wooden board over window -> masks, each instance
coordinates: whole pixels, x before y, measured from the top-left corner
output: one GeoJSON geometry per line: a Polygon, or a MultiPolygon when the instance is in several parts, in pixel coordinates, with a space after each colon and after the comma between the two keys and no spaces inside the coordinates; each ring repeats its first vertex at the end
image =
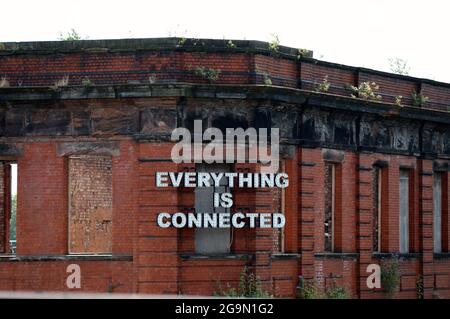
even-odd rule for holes
{"type": "Polygon", "coordinates": [[[69,157],[69,253],[77,254],[92,253],[111,253],[112,249],[112,164],[111,157],[101,156],[81,155],[69,157]]]}
{"type": "MultiPolygon", "coordinates": [[[[230,252],[231,240],[231,230],[228,228],[195,228],[195,251],[199,254],[225,254],[230,252]]],[[[195,207],[196,213],[230,213],[230,208],[214,207],[214,193],[224,193],[230,191],[226,179],[222,178],[219,187],[197,187],[195,190],[195,207]]],[[[206,164],[201,164],[196,167],[197,172],[230,172],[231,168],[225,164],[214,164],[210,165],[206,164]]]]}

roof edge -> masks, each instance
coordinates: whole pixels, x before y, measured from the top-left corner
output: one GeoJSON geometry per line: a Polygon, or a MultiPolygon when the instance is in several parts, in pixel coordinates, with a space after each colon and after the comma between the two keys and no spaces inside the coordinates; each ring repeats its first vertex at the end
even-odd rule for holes
{"type": "Polygon", "coordinates": [[[363,67],[352,66],[313,58],[313,51],[301,48],[296,48],[280,45],[276,49],[272,48],[270,43],[265,41],[253,40],[216,39],[173,37],[166,37],[162,38],[133,38],[86,40],[64,41],[37,41],[15,42],[0,42],[0,56],[23,54],[44,54],[65,53],[88,52],[122,52],[145,51],[176,51],[199,52],[227,52],[250,53],[277,56],[288,59],[302,60],[316,64],[339,68],[346,69],[413,81],[418,81],[435,85],[450,87],[450,83],[423,78],[397,74],[363,67]]]}

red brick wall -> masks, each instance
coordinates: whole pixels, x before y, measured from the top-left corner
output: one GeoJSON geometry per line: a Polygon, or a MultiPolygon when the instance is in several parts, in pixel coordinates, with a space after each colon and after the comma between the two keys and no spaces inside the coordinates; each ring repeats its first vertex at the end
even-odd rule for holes
{"type": "Polygon", "coordinates": [[[299,157],[300,170],[299,175],[300,201],[299,208],[301,224],[299,225],[301,237],[300,239],[301,257],[301,265],[300,272],[307,281],[315,278],[314,264],[315,260],[314,255],[315,252],[323,252],[324,243],[323,234],[323,228],[324,196],[324,167],[322,161],[322,155],[320,150],[308,149],[301,149],[299,157]]]}
{"type": "Polygon", "coordinates": [[[296,289],[298,282],[298,259],[271,259],[271,273],[272,285],[271,290],[273,295],[278,297],[291,298],[296,296],[296,289]]]}
{"type": "Polygon", "coordinates": [[[289,177],[289,187],[285,189],[285,206],[286,224],[284,230],[285,252],[292,253],[297,253],[299,250],[300,241],[299,240],[299,217],[298,213],[299,201],[299,188],[298,151],[296,151],[292,159],[285,159],[285,171],[289,177]]]}
{"type": "Polygon", "coordinates": [[[412,92],[416,92],[418,90],[417,83],[411,80],[403,79],[372,74],[364,72],[360,72],[359,75],[359,82],[375,82],[379,87],[379,92],[382,97],[382,101],[392,103],[394,103],[397,96],[402,96],[402,104],[407,105],[412,105],[412,100],[411,96],[412,92]]]}
{"type": "Polygon", "coordinates": [[[330,84],[330,87],[328,92],[333,94],[348,95],[348,91],[344,88],[349,85],[354,85],[356,80],[354,71],[347,69],[341,69],[330,66],[317,65],[313,63],[303,62],[305,63],[301,63],[301,72],[300,76],[301,80],[301,88],[307,90],[314,90],[315,86],[323,81],[326,76],[327,80],[330,84]]]}
{"type": "Polygon", "coordinates": [[[174,227],[161,229],[156,223],[157,214],[164,211],[171,212],[176,212],[181,208],[178,189],[172,188],[156,188],[156,171],[177,171],[182,169],[173,163],[170,158],[171,143],[152,143],[139,145],[138,155],[140,159],[138,171],[139,176],[138,193],[138,205],[137,224],[138,232],[134,252],[136,258],[134,262],[137,269],[137,292],[148,293],[162,293],[177,294],[179,290],[179,265],[178,246],[182,243],[178,239],[179,231],[174,227]]]}
{"type": "MultiPolygon", "coordinates": [[[[68,201],[68,181],[67,158],[56,154],[56,142],[31,142],[24,144],[24,155],[18,158],[19,175],[18,192],[24,196],[18,196],[18,204],[17,231],[17,254],[62,254],[67,253],[68,201]],[[53,229],[50,233],[47,229],[53,229]]],[[[113,238],[118,239],[113,244],[113,253],[131,253],[133,248],[134,230],[135,193],[133,185],[137,159],[134,153],[134,145],[127,142],[122,142],[120,156],[113,157],[113,199],[114,203],[113,220],[117,220],[117,225],[113,227],[113,238]]]]}
{"type": "Polygon", "coordinates": [[[167,51],[103,52],[62,52],[50,54],[21,54],[5,55],[0,57],[0,74],[6,76],[10,86],[51,86],[66,76],[69,76],[69,85],[80,85],[86,77],[94,84],[114,84],[135,83],[150,84],[150,78],[157,83],[191,82],[196,83],[209,83],[208,79],[194,73],[199,68],[221,70],[217,83],[228,84],[264,84],[264,74],[269,77],[273,85],[311,90],[327,76],[330,87],[328,93],[349,96],[351,92],[346,88],[350,85],[358,85],[364,81],[376,82],[380,88],[379,93],[383,98],[383,102],[394,103],[396,96],[403,96],[402,105],[412,105],[411,92],[421,92],[430,99],[423,107],[447,111],[450,103],[450,88],[448,84],[385,73],[310,59],[300,59],[273,54],[271,55],[255,53],[227,52],[202,52],[197,48],[199,52],[167,51]]]}
{"type": "Polygon", "coordinates": [[[297,87],[297,77],[298,79],[297,65],[296,61],[288,60],[269,56],[259,55],[255,55],[253,61],[254,65],[254,69],[257,76],[257,83],[264,84],[268,84],[264,82],[264,75],[270,78],[272,85],[284,86],[291,87],[297,87]]]}
{"type": "Polygon", "coordinates": [[[450,189],[449,185],[450,173],[448,172],[442,172],[442,191],[443,189],[442,196],[442,220],[441,222],[443,226],[442,229],[442,239],[443,237],[442,250],[444,252],[450,252],[449,247],[450,249],[450,220],[449,216],[450,208],[450,189]]]}
{"type": "Polygon", "coordinates": [[[94,84],[120,84],[138,81],[149,84],[149,76],[154,76],[157,82],[209,82],[204,78],[194,74],[197,67],[203,67],[209,69],[221,70],[219,83],[249,83],[249,56],[242,54],[229,55],[229,54],[214,53],[148,52],[134,53],[83,53],[44,55],[25,55],[1,57],[0,74],[8,74],[7,79],[11,86],[50,86],[67,75],[69,76],[69,85],[81,85],[83,80],[86,76],[94,84]]]}
{"type": "Polygon", "coordinates": [[[134,255],[134,245],[137,238],[136,235],[138,231],[136,221],[139,208],[138,203],[139,192],[136,191],[140,182],[139,173],[138,153],[139,151],[137,145],[131,141],[125,140],[120,142],[119,155],[112,157],[112,164],[113,170],[112,174],[113,200],[113,231],[112,254],[134,255]]]}
{"type": "Polygon", "coordinates": [[[181,269],[179,277],[179,291],[184,294],[201,295],[211,295],[215,293],[217,294],[223,291],[227,291],[230,287],[237,288],[239,284],[239,279],[242,272],[249,262],[245,259],[229,259],[219,258],[215,259],[213,258],[206,260],[181,260],[180,265],[181,269]]]}
{"type": "Polygon", "coordinates": [[[425,96],[429,97],[429,101],[426,104],[427,107],[439,110],[448,111],[449,111],[450,90],[443,90],[441,87],[428,84],[423,84],[422,87],[422,91],[425,96]]]}
{"type": "MultiPolygon", "coordinates": [[[[190,210],[194,205],[193,189],[155,188],[155,175],[157,171],[193,171],[193,165],[174,164],[170,159],[171,143],[155,142],[138,144],[126,138],[119,141],[119,153],[112,156],[113,218],[112,255],[133,255],[133,261],[10,261],[0,260],[0,289],[42,289],[65,290],[66,266],[70,263],[81,263],[85,273],[83,290],[104,291],[110,281],[124,284],[116,291],[131,291],[145,293],[161,293],[210,294],[219,290],[218,283],[236,285],[245,265],[260,278],[265,289],[278,296],[294,296],[298,276],[317,281],[322,289],[343,284],[351,295],[367,298],[384,297],[380,292],[368,290],[365,284],[367,264],[381,262],[381,257],[373,255],[372,246],[373,165],[380,160],[385,161],[383,195],[388,199],[383,203],[382,246],[385,253],[397,253],[399,249],[398,180],[400,167],[408,167],[412,170],[411,204],[411,251],[421,253],[400,258],[401,286],[396,297],[415,298],[415,283],[419,274],[424,276],[425,297],[430,298],[436,290],[442,297],[448,297],[449,291],[447,287],[450,274],[448,259],[434,257],[432,233],[432,161],[406,156],[345,152],[340,166],[341,182],[336,184],[338,195],[341,199],[340,250],[343,254],[323,254],[324,173],[325,158],[322,149],[298,148],[293,157],[284,160],[284,168],[290,177],[290,185],[286,192],[286,206],[285,253],[300,253],[301,257],[279,258],[273,255],[280,249],[274,243],[275,231],[262,229],[241,229],[234,232],[233,252],[242,255],[234,258],[191,258],[194,251],[194,234],[192,230],[161,229],[156,224],[156,215],[162,211],[173,212],[190,210]]],[[[22,142],[23,155],[18,157],[19,173],[19,196],[17,224],[18,255],[64,256],[67,252],[68,204],[67,200],[68,182],[67,159],[57,154],[57,141],[37,142],[22,142]]],[[[263,189],[249,189],[235,193],[235,207],[257,212],[274,211],[280,204],[279,192],[263,189]]],[[[250,165],[236,165],[235,172],[255,171],[257,167],[250,165]]]]}
{"type": "Polygon", "coordinates": [[[433,272],[428,280],[430,281],[430,286],[432,286],[435,291],[434,293],[439,297],[449,299],[450,297],[450,275],[449,271],[448,260],[438,260],[434,261],[433,266],[433,272]]]}
{"type": "Polygon", "coordinates": [[[17,254],[24,255],[30,255],[41,254],[45,255],[58,254],[64,254],[68,252],[67,239],[68,219],[67,206],[67,165],[65,157],[58,157],[56,153],[56,144],[52,142],[37,142],[23,144],[24,152],[23,156],[18,159],[18,195],[16,224],[17,230],[17,254]]]}
{"type": "Polygon", "coordinates": [[[48,291],[70,291],[101,292],[105,293],[110,292],[118,292],[129,293],[133,292],[133,279],[132,262],[120,261],[84,261],[80,260],[54,261],[16,261],[6,262],[0,260],[0,290],[48,291]],[[68,289],[66,285],[66,279],[69,274],[66,271],[69,264],[77,264],[80,266],[81,280],[81,289],[68,289]]]}
{"type": "Polygon", "coordinates": [[[331,289],[335,287],[344,287],[349,295],[352,297],[357,296],[357,287],[356,283],[357,273],[357,263],[355,259],[347,258],[316,258],[314,265],[316,280],[318,287],[324,289],[331,289]]]}

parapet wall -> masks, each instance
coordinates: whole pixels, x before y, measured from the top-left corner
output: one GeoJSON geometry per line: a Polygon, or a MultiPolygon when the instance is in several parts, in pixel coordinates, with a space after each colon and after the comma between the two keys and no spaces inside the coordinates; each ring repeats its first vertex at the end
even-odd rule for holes
{"type": "Polygon", "coordinates": [[[401,105],[414,105],[411,95],[414,91],[429,98],[421,107],[445,111],[449,111],[450,103],[450,84],[356,67],[352,67],[318,60],[312,58],[312,51],[295,49],[282,46],[271,48],[269,43],[259,41],[190,39],[176,38],[159,38],[155,39],[97,40],[42,42],[0,43],[0,77],[6,80],[9,86],[53,86],[62,85],[67,77],[69,85],[131,84],[204,83],[213,82],[217,84],[263,84],[310,90],[327,77],[330,87],[328,93],[350,96],[349,85],[357,86],[363,82],[376,82],[379,86],[379,93],[385,103],[394,103],[397,96],[402,96],[401,105]]]}

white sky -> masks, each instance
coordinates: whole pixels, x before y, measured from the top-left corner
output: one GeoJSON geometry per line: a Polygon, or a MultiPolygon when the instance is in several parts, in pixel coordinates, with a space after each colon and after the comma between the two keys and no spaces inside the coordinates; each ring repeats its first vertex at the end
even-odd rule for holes
{"type": "Polygon", "coordinates": [[[18,176],[17,173],[18,173],[17,169],[18,165],[16,164],[12,164],[11,167],[11,193],[12,195],[16,195],[17,193],[17,180],[18,176]]]}
{"type": "Polygon", "coordinates": [[[0,41],[29,41],[57,39],[60,32],[67,33],[72,27],[80,34],[91,39],[110,38],[184,36],[188,37],[246,39],[269,41],[272,34],[277,34],[282,45],[314,50],[314,56],[328,61],[389,71],[388,58],[401,58],[407,60],[411,70],[410,75],[450,82],[450,2],[442,0],[412,1],[402,0],[314,0],[301,1],[275,0],[245,1],[241,0],[205,1],[201,0],[181,1],[96,0],[60,1],[41,0],[37,1],[5,0],[0,3],[0,41]]]}

